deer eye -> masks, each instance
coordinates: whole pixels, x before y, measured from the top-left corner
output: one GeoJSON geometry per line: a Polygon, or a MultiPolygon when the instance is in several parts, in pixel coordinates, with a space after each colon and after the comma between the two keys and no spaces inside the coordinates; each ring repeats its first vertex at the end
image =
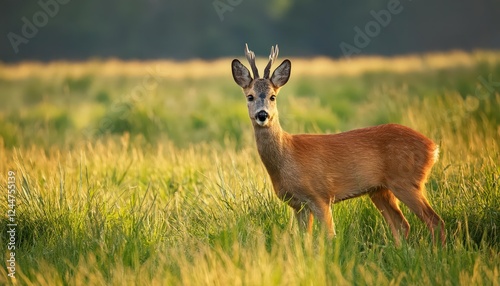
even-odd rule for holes
{"type": "Polygon", "coordinates": [[[276,97],[275,95],[271,95],[270,99],[271,101],[275,101],[276,97]]]}
{"type": "Polygon", "coordinates": [[[253,101],[254,100],[254,96],[252,95],[248,95],[247,98],[248,101],[253,101]]]}

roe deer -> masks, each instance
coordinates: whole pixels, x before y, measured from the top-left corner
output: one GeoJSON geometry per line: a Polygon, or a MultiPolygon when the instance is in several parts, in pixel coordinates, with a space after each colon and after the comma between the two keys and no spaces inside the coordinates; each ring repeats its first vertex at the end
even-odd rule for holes
{"type": "Polygon", "coordinates": [[[277,102],[278,90],[289,81],[291,70],[291,63],[287,58],[270,74],[270,67],[276,59],[279,51],[277,46],[272,48],[268,63],[264,71],[264,77],[260,78],[255,62],[255,54],[245,46],[245,53],[253,73],[253,78],[247,68],[237,59],[232,60],[232,74],[235,81],[242,89],[247,99],[248,110],[253,126],[259,155],[270,176],[274,190],[278,197],[289,204],[294,210],[301,229],[312,232],[313,215],[325,225],[330,239],[335,233],[330,204],[368,194],[389,225],[395,240],[396,245],[400,245],[399,230],[407,239],[410,229],[409,224],[398,206],[398,200],[407,205],[429,228],[433,239],[435,230],[440,228],[440,238],[443,246],[445,242],[444,222],[431,207],[424,195],[424,184],[432,166],[438,158],[438,146],[423,135],[407,127],[395,124],[388,124],[354,130],[336,134],[316,135],[308,134],[292,135],[282,130],[278,117],[277,102]]]}

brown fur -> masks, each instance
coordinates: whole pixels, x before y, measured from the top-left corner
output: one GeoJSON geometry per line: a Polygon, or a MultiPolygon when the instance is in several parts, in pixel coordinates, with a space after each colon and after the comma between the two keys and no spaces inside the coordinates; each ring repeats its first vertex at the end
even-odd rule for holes
{"type": "Polygon", "coordinates": [[[291,68],[290,62],[284,61],[275,71],[270,79],[252,79],[247,69],[236,60],[232,64],[234,79],[243,89],[246,96],[252,95],[254,99],[248,102],[249,114],[253,124],[259,154],[270,176],[276,194],[294,209],[301,228],[312,233],[313,216],[317,217],[325,226],[330,237],[335,235],[330,204],[367,194],[387,221],[398,245],[400,241],[399,234],[401,230],[407,238],[410,227],[398,206],[398,199],[406,204],[429,228],[434,238],[435,229],[440,228],[440,241],[445,244],[444,222],[433,210],[424,195],[424,183],[437,157],[438,148],[432,141],[421,134],[407,127],[395,124],[388,124],[349,131],[337,134],[321,135],[304,134],[290,135],[282,130],[279,121],[276,101],[269,99],[278,93],[280,87],[287,82],[291,68]],[[263,110],[269,114],[268,120],[261,122],[256,118],[256,114],[263,110]],[[259,98],[263,93],[266,98],[259,98]]]}

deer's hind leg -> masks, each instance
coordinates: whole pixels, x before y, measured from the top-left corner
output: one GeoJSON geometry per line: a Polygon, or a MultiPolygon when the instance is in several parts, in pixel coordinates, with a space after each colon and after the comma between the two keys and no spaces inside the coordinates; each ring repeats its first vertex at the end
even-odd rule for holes
{"type": "Polygon", "coordinates": [[[440,238],[442,245],[445,245],[446,238],[445,229],[445,224],[441,217],[434,211],[425,197],[424,192],[424,184],[420,183],[407,188],[396,188],[392,189],[396,197],[402,202],[424,222],[429,229],[431,233],[433,242],[435,239],[435,233],[436,229],[440,229],[440,238]]]}
{"type": "Polygon", "coordinates": [[[401,211],[398,205],[398,201],[392,192],[385,188],[384,189],[380,189],[370,193],[370,197],[375,206],[377,207],[389,225],[397,246],[401,244],[400,238],[401,230],[405,238],[407,238],[409,234],[410,226],[408,222],[401,211]]]}

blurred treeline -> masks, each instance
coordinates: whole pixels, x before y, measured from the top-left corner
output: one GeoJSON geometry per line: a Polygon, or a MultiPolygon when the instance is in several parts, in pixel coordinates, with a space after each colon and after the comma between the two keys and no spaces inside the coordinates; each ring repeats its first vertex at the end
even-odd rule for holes
{"type": "Polygon", "coordinates": [[[387,55],[457,49],[500,49],[500,0],[457,1],[453,0],[429,1],[419,0],[323,1],[301,0],[215,0],[196,1],[192,0],[174,1],[149,0],[143,1],[115,0],[100,1],[52,0],[27,1],[5,0],[0,11],[0,61],[71,59],[83,60],[95,57],[101,58],[116,57],[127,59],[153,59],[160,58],[183,59],[196,57],[205,59],[239,55],[246,41],[258,52],[269,49],[271,45],[277,43],[287,50],[287,56],[302,56],[321,55],[338,57],[343,55],[339,45],[343,42],[353,45],[356,26],[363,30],[368,22],[375,20],[371,12],[388,9],[388,5],[397,5],[400,12],[392,15],[387,24],[380,26],[366,47],[360,48],[360,54],[378,54],[387,55]],[[25,29],[29,37],[23,36],[23,18],[32,23],[37,22],[36,32],[25,29]],[[18,39],[17,54],[8,33],[14,33],[25,40],[18,39]],[[51,13],[44,12],[43,5],[50,8],[51,13]]]}

